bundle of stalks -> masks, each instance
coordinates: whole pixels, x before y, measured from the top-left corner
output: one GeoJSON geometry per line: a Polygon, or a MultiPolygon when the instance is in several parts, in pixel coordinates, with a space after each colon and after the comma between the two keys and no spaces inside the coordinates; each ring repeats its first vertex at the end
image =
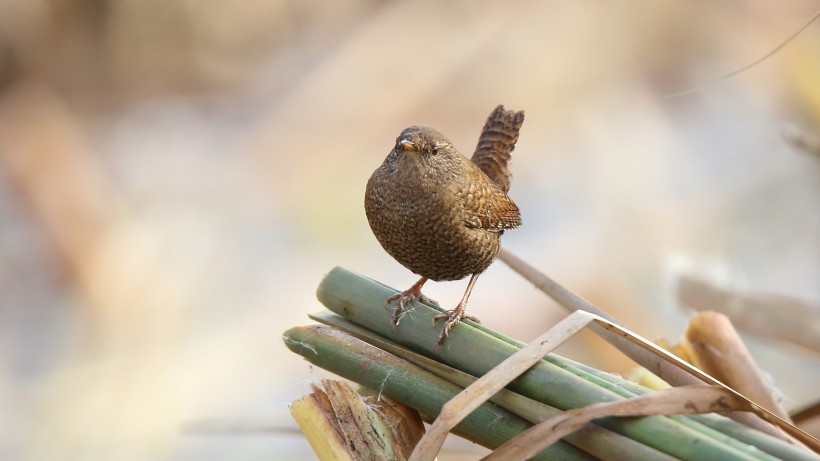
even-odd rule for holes
{"type": "MultiPolygon", "coordinates": [[[[432,318],[441,311],[424,303],[412,303],[398,327],[393,328],[384,301],[394,290],[375,281],[337,267],[325,277],[318,288],[318,298],[331,312],[317,313],[311,317],[324,324],[292,328],[284,333],[284,340],[289,348],[319,366],[417,410],[426,422],[434,421],[444,405],[465,388],[522,348],[523,344],[472,322],[463,322],[454,329],[443,345],[436,347],[437,329],[431,327],[432,318]]],[[[687,416],[664,414],[632,418],[610,417],[594,419],[528,459],[589,460],[671,460],[820,460],[819,456],[802,446],[785,441],[716,414],[687,416]]],[[[599,405],[648,394],[652,391],[613,375],[550,353],[454,426],[451,432],[494,450],[537,424],[571,410],[594,404],[599,405]]],[[[688,413],[682,405],[679,413],[688,413]]]]}

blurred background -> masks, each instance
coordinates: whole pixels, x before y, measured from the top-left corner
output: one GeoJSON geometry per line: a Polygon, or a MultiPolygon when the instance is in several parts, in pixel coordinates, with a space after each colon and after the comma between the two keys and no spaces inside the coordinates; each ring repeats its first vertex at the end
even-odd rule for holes
{"type": "MultiPolygon", "coordinates": [[[[439,128],[464,154],[471,154],[486,116],[499,103],[528,114],[514,156],[511,196],[522,209],[524,226],[503,236],[505,246],[647,337],[678,341],[690,313],[675,295],[677,278],[684,273],[734,292],[788,296],[816,308],[806,322],[820,322],[820,158],[810,145],[820,133],[820,23],[814,24],[774,56],[742,74],[680,97],[668,97],[753,62],[783,42],[816,12],[816,1],[741,1],[729,3],[629,0],[611,2],[325,1],[0,0],[0,415],[0,460],[73,460],[314,459],[287,411],[289,402],[308,391],[308,383],[326,375],[284,348],[280,334],[320,308],[313,292],[324,274],[338,264],[404,290],[416,277],[389,257],[371,234],[363,210],[364,185],[404,127],[421,123],[439,128]]],[[[487,325],[524,341],[535,337],[565,313],[500,262],[479,279],[468,310],[487,325]]],[[[788,409],[818,400],[819,355],[757,334],[745,335],[753,354],[783,393],[788,409]]],[[[582,335],[559,352],[617,373],[629,370],[631,362],[590,335],[582,335]]],[[[456,305],[467,281],[427,284],[426,293],[448,307],[456,305]]],[[[450,452],[477,450],[469,444],[452,441],[450,452]]]]}

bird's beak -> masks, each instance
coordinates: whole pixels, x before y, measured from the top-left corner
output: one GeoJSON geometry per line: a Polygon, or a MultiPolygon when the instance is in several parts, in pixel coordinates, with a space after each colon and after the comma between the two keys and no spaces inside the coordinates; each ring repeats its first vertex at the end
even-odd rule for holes
{"type": "Polygon", "coordinates": [[[415,144],[412,142],[404,139],[399,142],[399,146],[401,150],[406,151],[414,151],[415,149],[415,144]]]}

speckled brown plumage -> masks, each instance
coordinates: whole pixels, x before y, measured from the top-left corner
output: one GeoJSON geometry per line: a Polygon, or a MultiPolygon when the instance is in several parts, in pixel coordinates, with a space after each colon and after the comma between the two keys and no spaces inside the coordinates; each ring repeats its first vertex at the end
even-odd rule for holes
{"type": "Polygon", "coordinates": [[[443,318],[448,319],[438,341],[443,341],[451,327],[463,317],[467,299],[477,276],[493,262],[500,248],[500,237],[506,229],[513,229],[521,224],[519,209],[507,195],[510,183],[510,176],[507,164],[524,117],[523,112],[506,111],[499,105],[489,117],[480,137],[477,149],[471,160],[460,154],[442,134],[429,127],[413,126],[402,131],[389,155],[368,181],[365,196],[365,209],[370,226],[381,245],[395,259],[422,278],[408,290],[387,299],[398,301],[392,320],[397,325],[402,308],[410,299],[422,297],[421,288],[427,280],[459,280],[471,274],[471,280],[460,304],[443,318]]]}

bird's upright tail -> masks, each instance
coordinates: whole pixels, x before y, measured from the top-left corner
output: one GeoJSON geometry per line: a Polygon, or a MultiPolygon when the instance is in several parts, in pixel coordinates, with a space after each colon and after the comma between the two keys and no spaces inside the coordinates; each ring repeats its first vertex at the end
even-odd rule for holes
{"type": "Polygon", "coordinates": [[[488,118],[483,128],[474,154],[471,159],[490,179],[501,187],[505,193],[509,191],[511,180],[511,175],[508,164],[512,152],[518,139],[520,129],[524,120],[524,111],[506,111],[503,105],[499,105],[493,111],[488,118]]]}

